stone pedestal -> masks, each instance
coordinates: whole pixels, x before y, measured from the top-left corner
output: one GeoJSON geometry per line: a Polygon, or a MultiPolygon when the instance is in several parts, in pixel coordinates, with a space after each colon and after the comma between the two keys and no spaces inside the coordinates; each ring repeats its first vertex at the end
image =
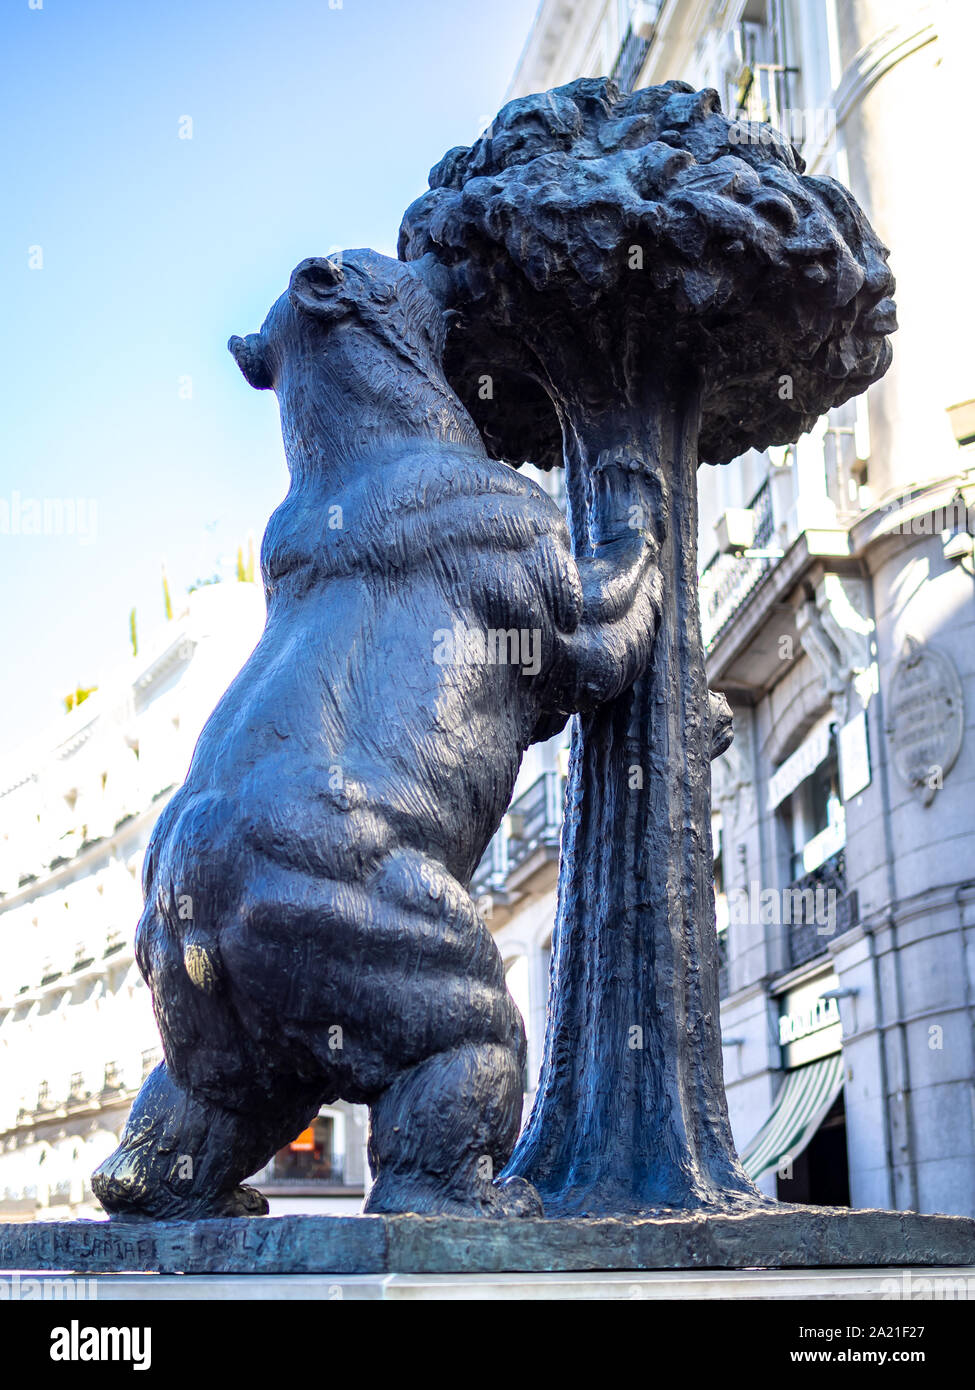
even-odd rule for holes
{"type": "Polygon", "coordinates": [[[408,1216],[298,1216],[140,1224],[108,1220],[0,1225],[0,1269],[40,1275],[51,1270],[92,1276],[104,1274],[271,1275],[321,1275],[340,1285],[344,1275],[458,1275],[632,1273],[667,1271],[946,1267],[964,1271],[975,1266],[975,1220],[958,1216],[783,1206],[737,1214],[665,1214],[649,1219],[527,1219],[493,1220],[408,1216]]]}

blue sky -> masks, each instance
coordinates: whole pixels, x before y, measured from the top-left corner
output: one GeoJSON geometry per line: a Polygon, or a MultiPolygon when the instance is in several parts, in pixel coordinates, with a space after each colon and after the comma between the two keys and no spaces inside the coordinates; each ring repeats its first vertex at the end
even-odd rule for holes
{"type": "Polygon", "coordinates": [[[533,18],[538,0],[341,0],[166,0],[165,5],[118,0],[7,0],[0,11],[0,263],[2,422],[0,429],[0,584],[4,643],[0,672],[0,758],[59,717],[61,697],[77,683],[91,684],[127,655],[130,607],[146,635],[164,619],[160,569],[166,563],[174,598],[230,560],[249,531],[259,538],[287,483],[274,398],[248,388],[225,348],[228,335],[256,330],[299,259],[343,247],[369,246],[393,255],[399,219],[446,148],[470,142],[499,106],[533,18]],[[85,534],[15,534],[43,500],[83,503],[85,534]]]}

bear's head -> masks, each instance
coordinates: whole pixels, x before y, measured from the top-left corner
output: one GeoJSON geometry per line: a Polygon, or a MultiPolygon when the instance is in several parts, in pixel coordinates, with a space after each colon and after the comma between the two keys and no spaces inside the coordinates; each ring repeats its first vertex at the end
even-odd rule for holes
{"type": "Polygon", "coordinates": [[[357,325],[384,347],[422,367],[440,363],[450,314],[440,307],[443,298],[438,269],[434,262],[405,264],[367,249],[345,251],[330,257],[312,257],[301,262],[293,271],[287,291],[274,303],[259,333],[230,337],[228,347],[249,384],[258,389],[276,389],[289,364],[300,360],[306,369],[330,351],[330,341],[344,322],[357,325]]]}

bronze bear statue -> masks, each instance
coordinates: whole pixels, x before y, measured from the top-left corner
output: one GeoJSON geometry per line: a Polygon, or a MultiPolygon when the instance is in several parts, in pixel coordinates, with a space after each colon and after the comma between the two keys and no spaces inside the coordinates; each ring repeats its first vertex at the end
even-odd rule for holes
{"type": "Polygon", "coordinates": [[[430,272],[363,250],[301,262],[258,333],[229,343],[248,382],[278,394],[291,486],[265,530],[261,560],[267,603],[265,633],[199,736],[188,776],[155,825],[144,866],[145,908],[137,929],[137,960],[150,989],[166,1055],[137,1096],[119,1147],[94,1173],[93,1190],[109,1213],[130,1219],[260,1214],[266,1199],[242,1183],[307,1126],[322,1105],[340,1098],[370,1106],[368,1212],[502,1216],[541,1214],[536,1192],[525,1180],[496,1181],[515,1143],[521,1116],[525,1044],[523,1023],[507,991],[500,954],[468,891],[472,876],[506,810],[525,748],[559,730],[569,715],[614,698],[645,669],[659,615],[659,520],[627,504],[633,480],[646,465],[606,448],[590,503],[591,554],[574,559],[565,520],[550,496],[513,467],[489,458],[473,422],[444,378],[441,361],[449,325],[430,272]]]}

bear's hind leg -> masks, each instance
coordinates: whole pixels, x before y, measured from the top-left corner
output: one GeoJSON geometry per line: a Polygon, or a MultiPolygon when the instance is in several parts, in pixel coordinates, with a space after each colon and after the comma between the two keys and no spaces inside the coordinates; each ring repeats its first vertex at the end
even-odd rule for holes
{"type": "Polygon", "coordinates": [[[265,1197],[243,1184],[242,1179],[255,1172],[311,1122],[319,1107],[317,1099],[257,1107],[247,1113],[230,1110],[181,1088],[163,1062],[149,1075],[134,1103],[118,1148],[93,1172],[92,1189],[106,1211],[114,1217],[146,1220],[261,1215],[269,1210],[265,1197]]]}
{"type": "Polygon", "coordinates": [[[370,1116],[369,1160],[375,1179],[363,1209],[370,1214],[408,1213],[471,1216],[542,1216],[541,1202],[531,1184],[519,1178],[499,1184],[495,1180],[510,1155],[521,1123],[522,1075],[515,1051],[495,1043],[469,1043],[432,1057],[399,1075],[372,1106],[370,1116]]]}

